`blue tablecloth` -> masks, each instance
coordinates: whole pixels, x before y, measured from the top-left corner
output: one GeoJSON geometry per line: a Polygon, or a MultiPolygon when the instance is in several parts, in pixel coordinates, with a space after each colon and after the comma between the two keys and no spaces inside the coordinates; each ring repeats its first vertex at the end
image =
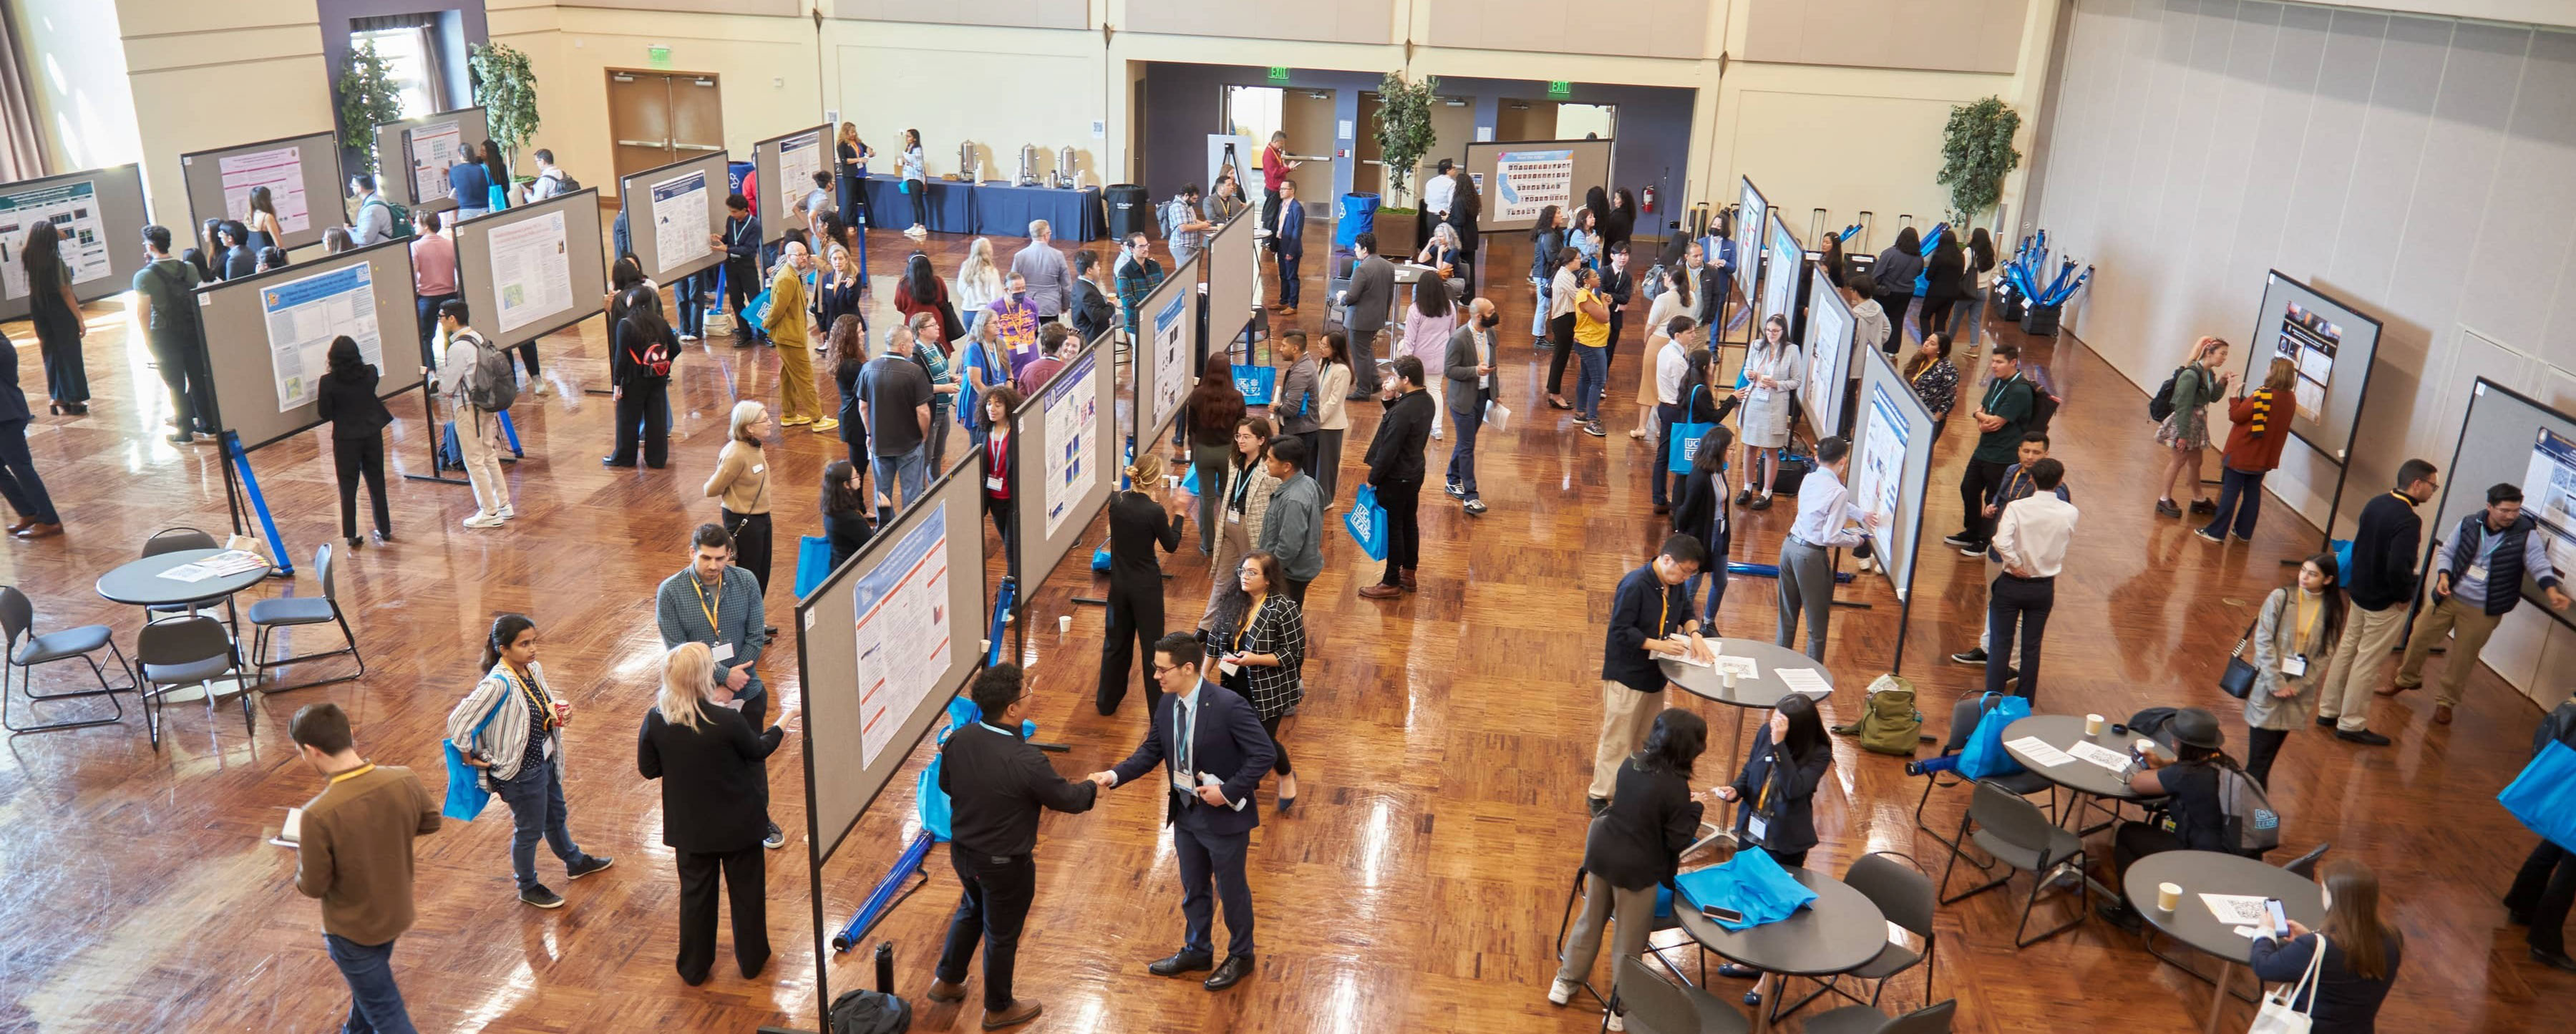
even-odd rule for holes
{"type": "MultiPolygon", "coordinates": [[[[930,231],[1024,237],[1031,219],[1048,219],[1057,239],[1077,242],[1097,240],[1105,235],[1105,212],[1100,189],[1063,190],[992,183],[977,185],[933,179],[927,183],[930,231]]],[[[900,179],[889,174],[873,174],[862,183],[876,228],[901,231],[910,225],[911,201],[900,190],[900,179]]]]}
{"type": "MultiPolygon", "coordinates": [[[[934,179],[927,181],[928,217],[927,229],[938,232],[961,233],[979,232],[974,229],[974,189],[967,184],[934,179]]],[[[872,174],[863,183],[874,228],[902,231],[910,226],[912,217],[911,199],[900,191],[901,179],[892,175],[872,174]]]]}

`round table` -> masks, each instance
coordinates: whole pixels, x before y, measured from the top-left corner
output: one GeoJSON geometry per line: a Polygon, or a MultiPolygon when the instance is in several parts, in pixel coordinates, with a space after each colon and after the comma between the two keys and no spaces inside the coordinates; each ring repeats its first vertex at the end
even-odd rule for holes
{"type": "MultiPolygon", "coordinates": [[[[1717,669],[1687,664],[1668,658],[1659,659],[1660,672],[1672,683],[1697,696],[1737,708],[1724,773],[1730,777],[1737,771],[1746,709],[1770,709],[1793,691],[1775,673],[1782,668],[1809,668],[1831,688],[1833,678],[1825,666],[1801,652],[1766,641],[1737,638],[1711,638],[1706,640],[1719,656],[1747,657],[1755,661],[1756,675],[1750,678],[1739,677],[1732,689],[1725,687],[1717,669]]],[[[1811,699],[1821,700],[1823,696],[1810,694],[1811,699]]]]}
{"type": "MultiPolygon", "coordinates": [[[[2116,772],[2080,758],[2060,765],[2045,767],[2012,744],[2023,737],[2035,738],[2063,753],[2078,743],[2087,741],[2127,757],[2136,740],[2148,738],[2132,732],[2112,733],[2107,719],[2102,733],[2088,736],[2083,730],[2085,717],[2070,715],[2034,715],[2012,722],[2002,733],[2005,752],[2031,772],[2072,792],[2072,798],[2059,817],[2062,826],[2073,829],[2087,797],[2136,802],[2163,796],[2140,794],[2130,786],[2128,771],[2116,772]]],[[[2173,752],[2159,743],[2153,747],[2156,756],[2166,761],[2174,760],[2173,752]]],[[[2115,808],[2111,813],[2116,821],[2118,814],[2115,808]]]]}
{"type": "Polygon", "coordinates": [[[2252,940],[2234,932],[2234,924],[2219,920],[2198,896],[2207,893],[2281,899],[2287,917],[2312,929],[2322,924],[2325,913],[2320,887],[2308,879],[2257,860],[2223,852],[2181,850],[2148,855],[2132,862],[2123,879],[2123,890],[2132,907],[2161,932],[2198,951],[2216,957],[2222,961],[2205,1030],[2216,1032],[2236,966],[2250,964],[2252,940]],[[2169,913],[2157,907],[2157,886],[2169,882],[2183,888],[2179,907],[2169,913]]]}
{"type": "MultiPolygon", "coordinates": [[[[1784,976],[1822,977],[1848,972],[1876,959],[1890,941],[1884,913],[1867,897],[1836,878],[1801,868],[1788,868],[1786,873],[1819,895],[1808,906],[1779,921],[1733,932],[1700,914],[1696,905],[1686,903],[1686,896],[1678,895],[1673,912],[1681,927],[1700,945],[1731,961],[1784,976]]],[[[1770,1006],[1755,1008],[1755,1030],[1768,1030],[1770,1006]]],[[[1785,992],[1785,982],[1773,991],[1774,997],[1785,992]]]]}
{"type": "Polygon", "coordinates": [[[222,599],[261,583],[273,570],[265,565],[242,573],[211,577],[193,582],[161,577],[164,572],[225,552],[220,549],[191,549],[160,554],[125,563],[98,578],[95,591],[109,601],[140,606],[163,606],[222,599]]]}

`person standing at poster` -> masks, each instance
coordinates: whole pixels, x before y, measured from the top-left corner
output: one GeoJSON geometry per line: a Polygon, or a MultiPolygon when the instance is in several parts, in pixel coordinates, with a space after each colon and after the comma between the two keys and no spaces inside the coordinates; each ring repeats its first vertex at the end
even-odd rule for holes
{"type": "Polygon", "coordinates": [[[421,213],[418,219],[418,232],[410,245],[415,283],[416,311],[421,350],[425,357],[430,355],[442,304],[458,298],[458,268],[454,241],[440,232],[444,223],[440,213],[421,213]]]}
{"type": "Polygon", "coordinates": [[[154,364],[171,395],[174,433],[167,440],[180,446],[194,443],[196,434],[215,435],[210,378],[200,340],[198,310],[191,293],[200,281],[194,266],[170,257],[171,232],[160,225],[147,225],[141,233],[149,262],[133,277],[137,323],[147,328],[147,345],[154,358],[154,364]]]}
{"type": "Polygon", "coordinates": [[[2438,492],[2437,467],[2422,459],[2409,459],[2399,466],[2395,487],[2364,505],[2352,543],[2350,564],[2343,570],[2350,606],[2348,631],[2335,642],[2319,698],[2317,723],[2334,727],[2337,739],[2374,746],[2391,745],[2389,737],[2367,729],[2368,691],[2379,684],[2380,673],[2403,632],[2408,606],[2416,597],[2422,520],[2415,509],[2438,492]]]}
{"type": "MultiPolygon", "coordinates": [[[[1158,451],[1144,449],[1124,472],[1129,488],[1113,494],[1107,507],[1109,533],[1110,583],[1106,599],[1107,629],[1094,706],[1102,716],[1114,714],[1125,697],[1136,657],[1151,657],[1152,644],[1164,635],[1163,574],[1155,548],[1170,554],[1180,548],[1185,520],[1175,506],[1154,494],[1164,485],[1162,457],[1158,451]]],[[[1162,691],[1147,670],[1148,715],[1160,707],[1162,691]]]]}
{"type": "Polygon", "coordinates": [[[2435,724],[2449,725],[2469,674],[2503,615],[2520,605],[2525,575],[2542,588],[2546,602],[2554,610],[2566,611],[2571,601],[2548,555],[2544,536],[2536,534],[2537,520],[2523,512],[2524,494],[2516,484],[2500,483],[2487,489],[2485,509],[2464,516],[2447,542],[2435,554],[2431,603],[2420,610],[2408,636],[2407,650],[2391,686],[2377,692],[2390,697],[2423,686],[2423,667],[2431,649],[2451,635],[2432,719],[2435,724]]]}
{"type": "Polygon", "coordinates": [[[2251,541],[2261,506],[2263,480],[2270,471],[2277,468],[2289,436],[2297,374],[2295,364],[2287,358],[2273,358],[2262,386],[2228,402],[2232,425],[2222,456],[2222,485],[2216,510],[2210,523],[2194,533],[2205,541],[2222,545],[2231,532],[2240,541],[2251,541]]]}
{"type": "Polygon", "coordinates": [[[1887,522],[1884,514],[1870,512],[1854,502],[1844,483],[1850,464],[1851,443],[1839,436],[1820,439],[1815,446],[1816,469],[1799,485],[1797,515],[1779,553],[1777,646],[1792,647],[1802,615],[1807,628],[1806,655],[1819,662],[1824,661],[1834,582],[1834,564],[1827,550],[1856,547],[1869,539],[1862,529],[1849,526],[1856,523],[1875,530],[1887,522]]]}
{"type": "Polygon", "coordinates": [[[72,287],[72,268],[61,258],[61,235],[51,220],[33,223],[19,254],[32,319],[39,341],[53,414],[87,415],[90,395],[82,346],[86,331],[72,287]]]}
{"type": "Polygon", "coordinates": [[[475,144],[459,144],[457,163],[447,170],[451,198],[457,206],[456,219],[460,221],[487,214],[490,210],[490,195],[491,181],[487,170],[476,153],[475,144]]]}
{"type": "Polygon", "coordinates": [[[377,392],[379,369],[365,361],[357,341],[345,334],[335,337],[327,354],[329,369],[318,385],[317,417],[330,423],[335,472],[340,500],[342,534],[349,548],[358,548],[362,542],[357,533],[356,494],[362,479],[371,497],[375,541],[381,545],[391,541],[389,505],[386,493],[382,429],[393,421],[377,392]]]}
{"type": "Polygon", "coordinates": [[[1378,241],[1373,232],[1363,231],[1355,236],[1353,245],[1354,261],[1344,298],[1344,320],[1353,357],[1354,389],[1345,399],[1355,402],[1379,393],[1381,380],[1376,338],[1394,311],[1394,266],[1378,254],[1378,241]]]}

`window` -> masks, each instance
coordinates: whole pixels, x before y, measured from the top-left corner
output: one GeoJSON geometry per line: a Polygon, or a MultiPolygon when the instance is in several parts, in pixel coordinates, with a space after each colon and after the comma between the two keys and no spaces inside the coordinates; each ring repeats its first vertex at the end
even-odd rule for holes
{"type": "Polygon", "coordinates": [[[431,27],[414,26],[374,29],[351,32],[351,49],[371,44],[388,66],[400,101],[402,118],[409,119],[427,116],[440,110],[438,72],[431,53],[431,27]]]}

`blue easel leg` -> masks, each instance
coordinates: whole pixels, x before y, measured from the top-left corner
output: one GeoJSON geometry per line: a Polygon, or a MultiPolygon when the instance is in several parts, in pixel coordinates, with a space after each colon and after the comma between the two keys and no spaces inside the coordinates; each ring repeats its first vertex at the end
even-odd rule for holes
{"type": "Polygon", "coordinates": [[[271,546],[276,568],[280,573],[292,575],[294,570],[287,550],[278,531],[254,474],[236,434],[226,430],[223,434],[223,446],[234,462],[239,477],[262,529],[271,546]]]}
{"type": "Polygon", "coordinates": [[[513,423],[506,410],[498,413],[499,423],[504,432],[514,457],[525,458],[513,423]]]}

